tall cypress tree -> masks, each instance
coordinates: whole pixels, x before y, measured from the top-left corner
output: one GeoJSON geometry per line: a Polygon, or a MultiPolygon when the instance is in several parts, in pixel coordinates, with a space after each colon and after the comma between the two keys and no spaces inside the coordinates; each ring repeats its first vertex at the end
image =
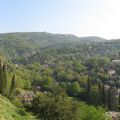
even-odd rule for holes
{"type": "Polygon", "coordinates": [[[102,91],[101,89],[102,95],[101,93],[102,96],[101,97],[102,101],[101,101],[104,106],[106,106],[105,93],[104,83],[103,85],[102,83],[102,91]]]}
{"type": "Polygon", "coordinates": [[[103,103],[102,102],[102,84],[100,80],[99,80],[98,84],[98,88],[99,100],[99,104],[103,103]]]}
{"type": "Polygon", "coordinates": [[[3,78],[3,65],[1,59],[0,62],[0,94],[1,92],[1,86],[3,78]]]}
{"type": "Polygon", "coordinates": [[[6,70],[6,65],[1,62],[0,63],[0,93],[4,96],[6,92],[7,85],[7,81],[6,70]]]}
{"type": "Polygon", "coordinates": [[[7,86],[7,74],[6,69],[6,65],[4,63],[3,68],[3,86],[4,94],[6,94],[7,86]]]}
{"type": "Polygon", "coordinates": [[[86,95],[87,101],[89,104],[90,100],[91,88],[91,84],[90,77],[88,77],[87,86],[86,95]]]}
{"type": "Polygon", "coordinates": [[[10,88],[9,95],[9,99],[13,93],[14,95],[14,91],[16,87],[15,74],[14,74],[12,79],[10,88]]]}
{"type": "Polygon", "coordinates": [[[116,110],[119,102],[118,100],[119,98],[118,97],[120,96],[117,96],[117,89],[115,87],[111,87],[108,92],[109,92],[108,95],[108,108],[111,110],[116,110]]]}

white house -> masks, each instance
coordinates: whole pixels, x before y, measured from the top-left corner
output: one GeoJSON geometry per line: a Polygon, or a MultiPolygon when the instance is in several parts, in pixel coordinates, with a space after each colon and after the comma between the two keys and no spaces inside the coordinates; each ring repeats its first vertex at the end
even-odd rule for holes
{"type": "Polygon", "coordinates": [[[110,69],[108,72],[109,75],[111,76],[115,74],[117,72],[113,69],[110,69]]]}

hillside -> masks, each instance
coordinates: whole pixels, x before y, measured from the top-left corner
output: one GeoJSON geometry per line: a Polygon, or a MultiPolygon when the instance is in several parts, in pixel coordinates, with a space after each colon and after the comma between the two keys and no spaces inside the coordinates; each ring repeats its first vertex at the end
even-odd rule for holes
{"type": "Polygon", "coordinates": [[[0,95],[0,120],[33,120],[33,118],[29,115],[24,112],[24,111],[19,108],[15,107],[8,99],[0,95]]]}
{"type": "Polygon", "coordinates": [[[29,33],[29,32],[27,33],[10,33],[0,34],[0,51],[8,57],[6,58],[15,58],[19,56],[25,56],[25,57],[30,55],[34,53],[36,53],[36,51],[43,51],[49,48],[58,49],[68,48],[69,50],[72,47],[79,47],[84,44],[92,44],[98,42],[106,41],[105,39],[97,37],[84,37],[80,38],[76,36],[68,34],[54,34],[43,32],[33,32],[29,33]]]}
{"type": "Polygon", "coordinates": [[[54,34],[42,32],[40,33],[12,33],[0,34],[0,42],[1,68],[1,76],[0,92],[3,96],[8,94],[12,99],[8,100],[8,99],[0,96],[0,104],[1,108],[3,108],[0,112],[0,119],[7,120],[28,120],[33,119],[22,110],[11,103],[10,100],[14,100],[14,98],[18,98],[23,105],[26,111],[30,111],[39,119],[45,120],[50,118],[54,120],[60,115],[62,118],[65,111],[67,115],[61,120],[67,120],[70,115],[76,116],[76,119],[74,117],[70,120],[77,120],[80,116],[77,114],[83,114],[83,116],[80,120],[88,119],[90,115],[86,115],[89,114],[85,111],[89,108],[95,118],[91,118],[91,120],[95,120],[101,117],[96,116],[102,116],[101,120],[105,120],[105,110],[100,108],[95,107],[98,106],[105,105],[109,103],[109,106],[104,106],[111,110],[117,110],[118,104],[118,100],[116,100],[116,96],[112,96],[114,91],[105,91],[104,89],[106,85],[110,86],[117,86],[116,90],[120,86],[119,79],[120,78],[119,67],[113,66],[116,72],[114,78],[109,81],[111,76],[108,74],[112,59],[119,58],[120,40],[108,40],[98,37],[84,37],[80,38],[73,35],[68,35],[54,34]],[[84,105],[86,109],[82,109],[79,103],[84,102],[89,105],[88,106],[84,105]],[[106,99],[104,96],[104,92],[111,93],[106,99]],[[73,108],[74,106],[77,112],[73,113],[73,108]],[[69,102],[69,98],[74,98],[72,99],[69,102]],[[55,102],[52,100],[54,96],[55,102]],[[57,109],[59,105],[61,109],[57,109]],[[31,103],[26,105],[26,102],[31,103]],[[56,110],[58,114],[56,117],[56,110]],[[96,110],[99,111],[95,114],[96,110]],[[65,97],[65,102],[63,98],[63,97],[65,97]],[[62,101],[64,103],[58,103],[62,101]],[[104,101],[101,99],[104,98],[104,101]],[[6,91],[2,90],[6,89],[6,91]],[[93,105],[93,107],[89,106],[93,105]],[[62,110],[66,110],[63,112],[62,110]],[[110,99],[110,101],[107,100],[110,99]],[[73,104],[70,103],[73,102],[73,104]],[[49,107],[52,106],[52,108],[49,107]],[[55,115],[52,114],[55,113],[55,115]]]}
{"type": "Polygon", "coordinates": [[[89,37],[78,37],[74,35],[68,34],[55,34],[43,32],[27,32],[23,33],[10,33],[0,34],[0,54],[4,54],[4,55],[6,58],[14,63],[33,63],[34,61],[38,61],[43,64],[45,61],[46,60],[50,62],[53,58],[57,58],[60,59],[60,57],[64,57],[81,58],[98,57],[98,56],[101,57],[109,56],[110,57],[119,56],[120,42],[120,40],[107,40],[103,38],[93,36],[89,37]]]}

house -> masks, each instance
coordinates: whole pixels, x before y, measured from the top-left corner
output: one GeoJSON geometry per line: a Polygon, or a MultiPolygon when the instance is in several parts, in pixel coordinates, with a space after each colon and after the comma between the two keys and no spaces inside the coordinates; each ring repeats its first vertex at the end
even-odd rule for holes
{"type": "Polygon", "coordinates": [[[120,95],[120,89],[117,89],[118,94],[120,95]]]}
{"type": "Polygon", "coordinates": [[[18,98],[19,98],[21,102],[26,103],[32,102],[32,101],[34,97],[35,96],[33,92],[25,92],[21,93],[19,96],[18,94],[18,98]]]}
{"type": "Polygon", "coordinates": [[[120,60],[118,59],[114,60],[112,60],[111,63],[112,65],[116,64],[120,64],[120,60]]]}
{"type": "Polygon", "coordinates": [[[106,112],[106,117],[108,118],[112,118],[112,120],[120,120],[120,112],[110,111],[108,112],[106,112]]]}
{"type": "Polygon", "coordinates": [[[47,64],[43,64],[44,69],[45,68],[50,66],[47,64]]]}
{"type": "Polygon", "coordinates": [[[109,76],[111,76],[115,74],[117,72],[113,69],[110,69],[108,72],[109,76]]]}
{"type": "Polygon", "coordinates": [[[110,88],[110,86],[108,85],[104,85],[104,88],[107,92],[110,88]]]}
{"type": "Polygon", "coordinates": [[[104,72],[104,68],[99,68],[99,70],[102,74],[104,72]]]}
{"type": "Polygon", "coordinates": [[[56,67],[56,64],[52,63],[48,63],[50,64],[45,64],[41,65],[45,68],[48,67],[52,67],[52,68],[56,67]]]}
{"type": "Polygon", "coordinates": [[[40,91],[41,89],[41,87],[37,85],[33,85],[32,89],[33,87],[33,91],[40,91]]]}

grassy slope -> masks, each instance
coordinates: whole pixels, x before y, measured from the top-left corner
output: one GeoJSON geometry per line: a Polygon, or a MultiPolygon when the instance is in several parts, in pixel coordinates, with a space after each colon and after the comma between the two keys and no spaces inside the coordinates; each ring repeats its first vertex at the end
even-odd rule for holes
{"type": "Polygon", "coordinates": [[[9,100],[5,98],[0,95],[0,120],[36,120],[33,118],[28,114],[27,114],[23,111],[14,106],[9,100]]]}

